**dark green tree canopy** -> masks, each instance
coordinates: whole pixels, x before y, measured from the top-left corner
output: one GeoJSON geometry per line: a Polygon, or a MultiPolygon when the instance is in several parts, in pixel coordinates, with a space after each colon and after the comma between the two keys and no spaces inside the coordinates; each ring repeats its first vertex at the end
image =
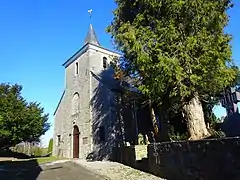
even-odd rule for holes
{"type": "Polygon", "coordinates": [[[224,33],[224,28],[228,22],[228,17],[226,12],[232,5],[230,0],[153,0],[115,0],[118,6],[114,13],[114,19],[108,29],[115,41],[116,46],[124,55],[123,60],[125,70],[131,74],[136,74],[143,79],[140,89],[146,94],[157,101],[164,97],[178,97],[182,100],[189,98],[197,93],[202,99],[207,94],[215,94],[222,90],[233,82],[237,72],[236,68],[232,68],[234,64],[231,57],[231,45],[230,47],[231,36],[224,33]]]}
{"type": "Polygon", "coordinates": [[[15,84],[16,85],[4,84],[0,84],[0,144],[1,148],[13,146],[23,141],[33,142],[34,141],[38,142],[41,135],[42,135],[50,128],[50,124],[48,122],[48,115],[44,114],[44,110],[39,103],[33,102],[28,103],[21,95],[22,86],[15,84]]]}

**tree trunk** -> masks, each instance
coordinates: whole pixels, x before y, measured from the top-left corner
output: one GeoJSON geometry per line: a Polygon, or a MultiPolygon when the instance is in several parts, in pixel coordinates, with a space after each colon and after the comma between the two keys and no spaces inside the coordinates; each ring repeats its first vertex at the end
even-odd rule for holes
{"type": "Polygon", "coordinates": [[[153,128],[156,136],[159,132],[159,128],[158,127],[156,118],[154,110],[152,106],[152,104],[150,101],[149,106],[151,118],[153,124],[153,128]]]}
{"type": "Polygon", "coordinates": [[[162,106],[157,108],[159,110],[155,113],[157,114],[159,118],[160,128],[160,136],[159,141],[161,142],[170,141],[170,138],[168,132],[168,118],[167,111],[164,107],[163,104],[162,106]]]}
{"type": "Polygon", "coordinates": [[[125,138],[125,131],[123,117],[123,108],[124,106],[123,101],[123,97],[121,94],[119,98],[118,96],[118,105],[119,103],[118,107],[119,109],[118,111],[119,115],[118,119],[119,117],[119,128],[118,128],[120,132],[119,131],[120,137],[120,143],[119,141],[120,146],[124,146],[126,145],[125,138]]]}
{"type": "Polygon", "coordinates": [[[162,108],[163,107],[157,108],[160,112],[160,113],[157,112],[155,113],[153,105],[150,100],[149,106],[152,120],[152,121],[155,133],[155,138],[157,142],[160,142],[169,141],[168,130],[168,125],[167,120],[165,114],[165,113],[162,108]],[[157,118],[156,120],[156,116],[157,114],[159,118],[159,122],[160,128],[158,127],[157,118]]]}
{"type": "Polygon", "coordinates": [[[183,106],[183,112],[185,116],[187,123],[188,133],[189,131],[190,136],[189,140],[196,140],[205,138],[210,136],[210,134],[207,129],[206,127],[202,105],[199,99],[199,95],[195,95],[192,99],[183,106]]]}

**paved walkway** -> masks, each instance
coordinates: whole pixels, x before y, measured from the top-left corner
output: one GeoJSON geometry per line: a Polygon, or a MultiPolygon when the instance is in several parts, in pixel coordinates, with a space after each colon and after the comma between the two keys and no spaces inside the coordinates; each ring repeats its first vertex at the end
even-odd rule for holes
{"type": "Polygon", "coordinates": [[[115,162],[101,161],[102,162],[95,161],[97,162],[87,162],[83,160],[62,160],[55,162],[45,164],[39,166],[36,160],[31,160],[27,161],[21,160],[23,161],[0,161],[0,180],[163,180],[162,178],[131,168],[115,162]]]}
{"type": "Polygon", "coordinates": [[[98,175],[90,171],[79,165],[77,165],[71,162],[67,162],[67,163],[60,164],[44,165],[42,167],[42,171],[41,171],[39,176],[38,176],[37,180],[106,180],[106,178],[101,177],[98,175]]]}
{"type": "Polygon", "coordinates": [[[33,162],[21,162],[17,163],[14,163],[8,164],[4,166],[3,163],[0,167],[0,180],[106,180],[106,178],[101,177],[98,175],[90,171],[79,165],[77,165],[71,162],[59,163],[52,163],[44,165],[38,166],[33,162]]]}

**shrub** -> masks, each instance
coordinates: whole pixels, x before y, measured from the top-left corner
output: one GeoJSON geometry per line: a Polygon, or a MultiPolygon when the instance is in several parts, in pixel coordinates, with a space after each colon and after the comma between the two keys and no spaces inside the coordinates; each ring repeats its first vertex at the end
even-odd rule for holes
{"type": "Polygon", "coordinates": [[[48,149],[48,153],[52,152],[53,148],[53,139],[52,137],[49,141],[48,149]]]}

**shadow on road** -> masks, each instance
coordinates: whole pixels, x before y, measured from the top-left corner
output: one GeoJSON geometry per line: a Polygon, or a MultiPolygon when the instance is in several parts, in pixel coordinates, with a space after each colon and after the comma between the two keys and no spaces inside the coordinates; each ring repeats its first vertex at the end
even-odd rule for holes
{"type": "Polygon", "coordinates": [[[42,170],[37,161],[35,160],[17,160],[15,161],[0,161],[0,179],[3,180],[12,180],[19,179],[28,180],[36,180],[42,170]]]}

